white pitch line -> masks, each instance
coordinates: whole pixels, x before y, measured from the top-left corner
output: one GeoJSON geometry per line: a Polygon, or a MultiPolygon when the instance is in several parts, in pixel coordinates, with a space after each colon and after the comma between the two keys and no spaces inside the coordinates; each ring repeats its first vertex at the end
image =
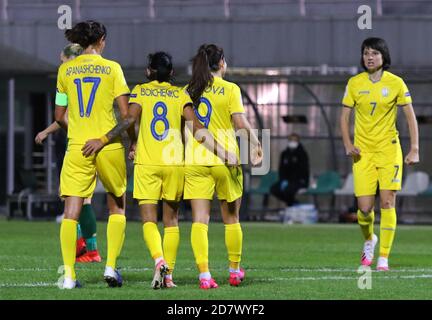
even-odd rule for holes
{"type": "MultiPolygon", "coordinates": [[[[329,268],[311,269],[293,268],[294,269],[288,268],[286,269],[282,269],[279,271],[284,272],[321,272],[325,273],[334,272],[341,272],[356,273],[358,269],[352,269],[348,268],[344,269],[336,269],[338,268],[333,269],[329,268]]],[[[432,268],[415,268],[411,269],[393,269],[389,271],[392,273],[404,273],[415,272],[413,273],[420,272],[432,272],[432,268]]],[[[379,272],[373,269],[370,271],[375,272],[379,272]]]]}
{"type": "Polygon", "coordinates": [[[21,287],[25,288],[34,287],[53,287],[57,286],[57,283],[35,282],[37,283],[0,283],[0,287],[5,288],[14,288],[21,287]]]}
{"type": "MultiPolygon", "coordinates": [[[[358,277],[329,276],[324,276],[322,277],[302,277],[286,278],[282,277],[270,278],[256,278],[252,280],[255,282],[264,282],[287,281],[309,281],[332,280],[358,280],[358,277]]],[[[58,283],[37,282],[35,283],[0,283],[0,288],[18,288],[41,287],[56,287],[58,283]]],[[[432,279],[432,274],[424,274],[420,275],[394,276],[387,276],[379,277],[379,280],[384,279],[388,280],[401,279],[432,279]]],[[[132,282],[135,284],[148,284],[148,282],[132,282]]]]}
{"type": "MultiPolygon", "coordinates": [[[[342,268],[316,268],[318,269],[310,268],[282,268],[277,271],[290,273],[293,272],[306,272],[329,273],[336,272],[356,273],[358,269],[342,268]]],[[[1,272],[36,272],[57,271],[57,268],[0,268],[1,272]]],[[[406,269],[394,269],[390,270],[390,273],[413,273],[428,272],[432,272],[432,268],[416,268],[410,269],[404,268],[406,269]]],[[[120,271],[133,273],[136,272],[146,272],[150,271],[153,272],[154,268],[149,268],[129,267],[120,268],[120,271]]],[[[264,271],[264,269],[251,268],[247,268],[248,271],[264,271]]],[[[181,270],[190,271],[196,270],[193,268],[188,267],[183,269],[181,270]]],[[[211,270],[218,271],[222,271],[226,269],[214,268],[211,270]]],[[[372,269],[371,272],[379,272],[372,269]]]]}
{"type": "MultiPolygon", "coordinates": [[[[271,282],[276,281],[307,281],[330,280],[357,280],[360,278],[358,277],[354,277],[334,276],[325,276],[321,277],[300,277],[286,278],[280,277],[274,278],[258,279],[254,279],[254,281],[267,281],[271,282]]],[[[384,279],[432,279],[432,274],[424,274],[420,275],[398,276],[383,276],[378,278],[379,280],[384,279]]]]}

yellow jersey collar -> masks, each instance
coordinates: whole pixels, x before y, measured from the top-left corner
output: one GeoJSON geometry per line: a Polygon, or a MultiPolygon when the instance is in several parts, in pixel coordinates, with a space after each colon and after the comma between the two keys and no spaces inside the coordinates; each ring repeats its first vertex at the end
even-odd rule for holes
{"type": "Polygon", "coordinates": [[[154,81],[151,81],[148,83],[154,86],[159,86],[163,87],[170,86],[172,85],[168,82],[159,82],[156,80],[152,80],[154,81]]]}

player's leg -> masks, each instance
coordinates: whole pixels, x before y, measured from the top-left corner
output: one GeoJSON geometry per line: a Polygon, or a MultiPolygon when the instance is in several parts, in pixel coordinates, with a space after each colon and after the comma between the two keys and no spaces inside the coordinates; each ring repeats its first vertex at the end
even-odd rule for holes
{"type": "Polygon", "coordinates": [[[375,201],[375,197],[378,181],[378,173],[374,161],[373,154],[363,153],[359,156],[354,158],[353,166],[354,188],[355,194],[357,199],[358,209],[357,213],[358,221],[361,231],[365,240],[361,257],[361,264],[369,267],[372,263],[374,255],[375,246],[378,240],[374,232],[374,225],[375,215],[374,211],[375,201]]]}
{"type": "Polygon", "coordinates": [[[216,191],[220,202],[222,217],[225,227],[225,241],[229,263],[229,284],[237,287],[245,277],[244,270],[240,268],[240,263],[242,254],[243,234],[239,218],[241,199],[243,188],[243,177],[241,167],[236,167],[216,166],[212,168],[212,174],[215,179],[216,185],[216,191]]]}
{"type": "Polygon", "coordinates": [[[168,267],[168,273],[165,277],[164,285],[169,288],[176,286],[173,281],[173,273],[176,261],[177,255],[180,239],[180,233],[178,224],[179,202],[175,201],[163,201],[163,222],[164,226],[163,249],[164,254],[168,267]]]}
{"type": "Polygon", "coordinates": [[[76,253],[76,258],[77,258],[85,254],[86,252],[86,245],[85,240],[83,236],[81,228],[79,222],[77,225],[77,234],[76,253]]]}
{"type": "Polygon", "coordinates": [[[381,271],[385,271],[389,270],[388,263],[388,259],[392,246],[395,234],[397,222],[397,219],[395,207],[396,195],[396,191],[390,190],[380,190],[381,213],[380,232],[380,240],[379,257],[377,267],[377,269],[381,271]]]}
{"type": "Polygon", "coordinates": [[[168,271],[168,266],[165,260],[162,245],[162,239],[157,224],[157,208],[158,200],[139,200],[141,214],[143,225],[143,237],[151,256],[154,261],[154,265],[155,267],[153,279],[151,285],[153,289],[160,289],[164,284],[164,280],[165,276],[168,271]]]}
{"type": "Polygon", "coordinates": [[[388,259],[392,246],[396,229],[397,219],[395,207],[396,197],[396,191],[401,189],[402,180],[403,162],[402,150],[399,143],[397,142],[389,145],[379,153],[377,157],[379,165],[379,176],[381,213],[380,232],[380,252],[376,270],[385,271],[389,270],[388,263],[388,259]]]}
{"type": "Polygon", "coordinates": [[[217,288],[218,286],[212,277],[209,269],[208,240],[208,225],[210,217],[211,203],[214,194],[215,182],[208,167],[194,166],[185,166],[185,178],[184,199],[188,199],[191,203],[192,213],[191,242],[196,264],[199,271],[200,288],[205,289],[217,288]]]}
{"type": "Polygon", "coordinates": [[[208,232],[208,226],[210,217],[211,201],[206,199],[191,199],[192,217],[191,242],[196,264],[199,271],[200,289],[208,289],[217,288],[218,286],[212,277],[209,268],[209,255],[208,232]]]}
{"type": "Polygon", "coordinates": [[[136,164],[134,167],[134,198],[138,200],[140,207],[140,211],[143,224],[143,237],[154,263],[155,268],[152,283],[152,288],[159,289],[164,285],[164,279],[168,269],[168,267],[164,257],[164,252],[162,246],[162,239],[157,224],[157,210],[158,202],[161,197],[162,183],[162,174],[163,168],[160,166],[154,166],[140,165],[136,164]]]}
{"type": "Polygon", "coordinates": [[[64,218],[61,225],[60,234],[60,239],[65,272],[64,288],[70,289],[77,286],[76,277],[74,267],[76,255],[77,227],[78,221],[82,207],[83,199],[89,196],[93,193],[96,184],[95,177],[95,172],[94,157],[85,158],[82,154],[80,149],[77,150],[69,149],[65,156],[60,179],[60,196],[65,198],[64,218]]]}
{"type": "Polygon", "coordinates": [[[65,198],[64,218],[61,223],[60,232],[61,249],[62,253],[64,270],[64,280],[63,287],[67,289],[71,289],[77,286],[75,269],[74,268],[75,264],[77,233],[77,227],[79,216],[83,202],[83,198],[72,196],[65,198]]]}
{"type": "Polygon", "coordinates": [[[232,202],[228,202],[225,200],[221,200],[221,207],[222,217],[225,227],[225,242],[227,250],[229,262],[229,283],[233,286],[238,286],[245,277],[245,273],[244,269],[240,268],[241,257],[242,255],[243,233],[239,219],[239,215],[241,200],[240,198],[232,202]]]}
{"type": "MultiPolygon", "coordinates": [[[[101,262],[101,258],[97,248],[96,227],[96,216],[91,204],[92,197],[84,199],[84,201],[79,221],[79,225],[81,228],[83,237],[85,241],[86,251],[83,255],[79,256],[76,261],[85,263],[90,262],[101,262]]],[[[77,247],[79,244],[77,242],[77,247]]]]}
{"type": "Polygon", "coordinates": [[[116,269],[117,259],[120,255],[124,240],[126,224],[125,209],[126,201],[125,194],[118,196],[109,192],[107,195],[107,203],[109,212],[109,216],[107,228],[107,260],[104,274],[104,278],[110,287],[122,287],[122,278],[120,272],[116,269]]]}
{"type": "Polygon", "coordinates": [[[96,164],[98,176],[107,192],[107,205],[109,212],[109,217],[107,227],[107,260],[104,274],[104,278],[110,287],[118,287],[122,286],[122,278],[120,273],[116,268],[117,258],[119,257],[123,244],[126,225],[125,209],[126,203],[125,190],[126,192],[126,166],[123,147],[120,149],[101,151],[96,155],[96,164]]]}
{"type": "Polygon", "coordinates": [[[162,184],[163,212],[164,236],[163,239],[163,250],[165,258],[169,268],[168,274],[165,277],[164,285],[168,288],[176,287],[173,281],[173,275],[180,239],[180,232],[178,222],[179,205],[183,193],[184,185],[184,170],[183,166],[165,166],[162,171],[163,175],[162,184]]]}

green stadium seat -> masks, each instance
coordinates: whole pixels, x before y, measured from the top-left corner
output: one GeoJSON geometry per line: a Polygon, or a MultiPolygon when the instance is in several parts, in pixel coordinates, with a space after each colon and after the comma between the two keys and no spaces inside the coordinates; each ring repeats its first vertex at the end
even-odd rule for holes
{"type": "Polygon", "coordinates": [[[426,190],[419,194],[421,196],[432,196],[432,184],[430,184],[426,190]]]}
{"type": "Polygon", "coordinates": [[[278,181],[278,172],[274,171],[270,171],[267,175],[261,176],[261,179],[259,185],[255,188],[251,188],[249,191],[250,194],[259,194],[263,195],[270,194],[270,189],[272,185],[278,181]]]}
{"type": "Polygon", "coordinates": [[[307,189],[306,194],[312,195],[316,195],[333,194],[335,190],[340,188],[341,186],[341,179],[340,174],[334,171],[327,171],[319,176],[317,180],[317,186],[313,187],[307,189]]]}
{"type": "Polygon", "coordinates": [[[313,196],[314,203],[316,208],[320,211],[319,206],[318,200],[318,196],[323,196],[327,195],[331,196],[330,208],[328,214],[327,221],[331,220],[333,215],[335,212],[335,201],[336,199],[335,194],[335,190],[339,189],[342,186],[340,174],[334,171],[328,171],[318,176],[317,183],[315,187],[308,188],[304,194],[313,196]]]}

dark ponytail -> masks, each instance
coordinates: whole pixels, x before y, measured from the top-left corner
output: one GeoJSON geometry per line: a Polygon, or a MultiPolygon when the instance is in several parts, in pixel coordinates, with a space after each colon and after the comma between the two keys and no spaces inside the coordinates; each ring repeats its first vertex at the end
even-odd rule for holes
{"type": "Polygon", "coordinates": [[[65,30],[65,36],[68,41],[72,43],[77,43],[84,49],[93,44],[97,43],[101,38],[105,39],[107,34],[106,27],[102,24],[95,21],[89,20],[87,21],[78,23],[71,29],[65,30]]]}
{"type": "Polygon", "coordinates": [[[171,55],[165,52],[156,52],[156,53],[148,55],[148,65],[147,67],[151,73],[146,77],[151,81],[157,80],[159,82],[170,82],[172,76],[172,72],[173,68],[172,59],[171,55]]]}
{"type": "Polygon", "coordinates": [[[195,107],[199,106],[199,101],[201,96],[206,88],[212,85],[213,81],[213,77],[211,72],[215,72],[219,70],[219,64],[220,60],[224,58],[223,49],[213,44],[204,44],[199,47],[198,53],[192,58],[192,76],[187,88],[187,90],[192,100],[195,107]]]}

